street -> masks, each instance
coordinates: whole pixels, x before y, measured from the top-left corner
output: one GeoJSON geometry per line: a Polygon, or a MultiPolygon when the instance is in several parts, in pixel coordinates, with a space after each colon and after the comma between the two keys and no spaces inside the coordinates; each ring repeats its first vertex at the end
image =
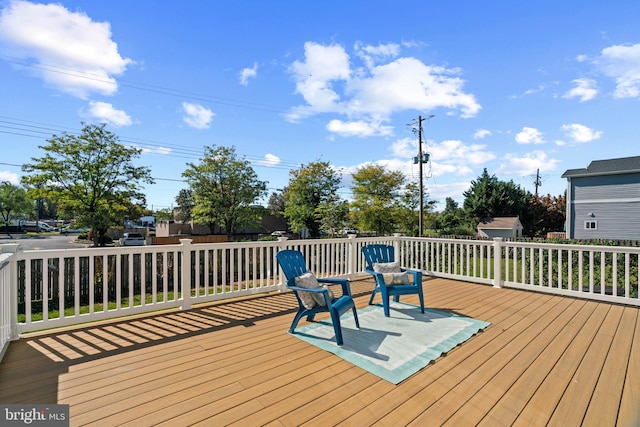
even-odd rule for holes
{"type": "Polygon", "coordinates": [[[13,244],[18,243],[22,251],[31,250],[62,249],[77,249],[86,247],[90,245],[81,241],[76,242],[78,235],[76,234],[63,235],[55,234],[29,235],[15,235],[11,238],[5,234],[0,234],[0,245],[7,244],[13,244]]]}

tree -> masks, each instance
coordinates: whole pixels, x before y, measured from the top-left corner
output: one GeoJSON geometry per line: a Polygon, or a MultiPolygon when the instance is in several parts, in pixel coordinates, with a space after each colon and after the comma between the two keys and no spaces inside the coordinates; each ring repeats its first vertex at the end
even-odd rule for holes
{"type": "Polygon", "coordinates": [[[566,200],[563,195],[555,196],[548,194],[545,196],[534,196],[530,199],[529,206],[534,218],[532,232],[531,234],[535,236],[544,236],[549,232],[555,232],[564,230],[565,224],[566,200]]]}
{"type": "MultiPolygon", "coordinates": [[[[418,182],[413,181],[407,183],[404,187],[402,194],[396,206],[395,220],[398,231],[405,233],[410,236],[418,236],[419,219],[420,191],[418,182]]],[[[423,198],[424,224],[429,224],[434,214],[432,212],[436,204],[436,200],[428,200],[426,194],[423,194],[423,198]]]]}
{"type": "Polygon", "coordinates": [[[121,224],[125,215],[137,215],[145,204],[145,196],[140,190],[143,183],[153,183],[149,168],[135,166],[133,160],[139,156],[142,150],[120,144],[117,135],[105,129],[106,125],[84,125],[79,135],[68,134],[54,135],[45,146],[39,146],[47,153],[41,158],[32,158],[33,163],[23,165],[23,171],[27,173],[22,179],[22,183],[29,188],[29,193],[35,198],[45,198],[56,202],[60,209],[75,216],[78,225],[89,227],[93,230],[94,245],[102,244],[108,228],[113,225],[121,224]]]}
{"type": "Polygon", "coordinates": [[[398,171],[387,171],[383,166],[371,164],[360,168],[352,175],[354,181],[352,188],[354,199],[351,205],[355,210],[355,215],[358,220],[359,228],[367,230],[374,230],[381,234],[387,234],[393,232],[395,227],[395,222],[394,218],[397,212],[397,201],[400,196],[400,192],[405,180],[404,175],[398,171]]]}
{"type": "Polygon", "coordinates": [[[486,167],[481,175],[478,179],[471,182],[471,187],[463,193],[465,199],[463,204],[465,213],[467,218],[467,225],[475,229],[479,221],[486,218],[490,218],[508,216],[519,216],[524,227],[527,228],[528,221],[530,214],[527,207],[531,194],[527,192],[511,181],[508,182],[500,181],[495,175],[489,176],[486,167]]]}
{"type": "Polygon", "coordinates": [[[3,224],[8,226],[12,220],[17,219],[20,214],[27,215],[33,211],[34,207],[32,200],[30,200],[25,189],[5,181],[6,182],[0,182],[0,216],[3,224]]]}
{"type": "Polygon", "coordinates": [[[272,192],[268,201],[268,207],[269,213],[273,216],[280,217],[284,216],[284,212],[286,207],[286,198],[285,194],[287,190],[286,186],[284,189],[279,192],[272,192]]]}
{"type": "Polygon", "coordinates": [[[175,210],[175,220],[184,223],[189,222],[192,218],[192,213],[195,205],[195,201],[192,189],[181,189],[175,199],[177,206],[175,210]]]}
{"type": "Polygon", "coordinates": [[[439,226],[442,230],[442,234],[465,234],[469,231],[464,226],[464,210],[460,208],[457,202],[453,198],[447,197],[445,200],[445,209],[440,214],[438,218],[439,226]]]}
{"type": "Polygon", "coordinates": [[[341,180],[339,175],[331,166],[329,162],[317,161],[300,167],[300,169],[290,171],[290,177],[289,184],[285,193],[286,205],[284,213],[293,231],[300,232],[304,229],[309,230],[309,235],[313,238],[319,237],[323,220],[323,216],[319,209],[320,205],[340,201],[335,196],[341,180]]]}
{"type": "Polygon", "coordinates": [[[187,163],[188,169],[182,173],[187,180],[195,199],[195,203],[192,213],[194,219],[198,222],[209,225],[212,231],[217,224],[226,230],[227,239],[231,240],[237,228],[256,222],[256,210],[251,206],[266,194],[266,182],[259,180],[249,161],[237,155],[235,147],[214,147],[205,147],[205,153],[199,164],[187,163]]]}
{"type": "Polygon", "coordinates": [[[334,193],[326,200],[321,202],[316,210],[317,219],[321,222],[320,230],[334,236],[338,230],[342,229],[348,218],[349,210],[349,205],[347,201],[340,198],[339,195],[334,193]]]}

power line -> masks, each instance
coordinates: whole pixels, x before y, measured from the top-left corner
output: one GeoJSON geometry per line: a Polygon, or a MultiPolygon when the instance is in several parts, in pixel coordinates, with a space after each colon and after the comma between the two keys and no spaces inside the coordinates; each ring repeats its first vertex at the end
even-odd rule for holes
{"type": "Polygon", "coordinates": [[[57,66],[49,64],[33,64],[24,59],[5,55],[0,55],[0,61],[15,64],[23,67],[37,69],[43,71],[71,76],[76,78],[94,81],[115,86],[120,86],[138,90],[161,94],[169,96],[177,97],[223,105],[271,112],[282,113],[289,111],[287,107],[278,106],[247,101],[238,100],[201,94],[158,86],[122,79],[115,80],[106,78],[102,75],[80,71],[74,69],[57,66]]]}

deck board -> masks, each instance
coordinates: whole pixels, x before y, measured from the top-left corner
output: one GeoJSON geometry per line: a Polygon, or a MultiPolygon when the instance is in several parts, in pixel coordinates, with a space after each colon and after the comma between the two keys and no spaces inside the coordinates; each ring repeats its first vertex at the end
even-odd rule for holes
{"type": "MultiPolygon", "coordinates": [[[[11,344],[0,366],[0,403],[70,403],[71,424],[104,426],[201,425],[273,426],[326,425],[485,425],[639,425],[638,402],[640,398],[640,310],[636,308],[428,277],[424,283],[426,306],[492,322],[490,327],[396,386],[286,333],[296,308],[292,294],[274,294],[220,302],[186,311],[172,311],[31,334],[11,344]]],[[[373,284],[369,279],[351,282],[358,308],[366,306],[373,284]]],[[[407,302],[417,303],[417,296],[408,296],[407,302]]]]}

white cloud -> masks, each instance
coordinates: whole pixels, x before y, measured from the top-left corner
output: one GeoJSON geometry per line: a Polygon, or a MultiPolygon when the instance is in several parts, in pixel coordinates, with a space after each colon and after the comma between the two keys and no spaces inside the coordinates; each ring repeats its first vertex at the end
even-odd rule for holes
{"type": "Polygon", "coordinates": [[[19,176],[15,173],[14,173],[7,171],[0,171],[0,182],[8,182],[14,185],[18,185],[20,184],[20,180],[19,176]]]}
{"type": "Polygon", "coordinates": [[[566,125],[563,125],[562,128],[566,135],[571,139],[576,142],[583,143],[589,142],[600,138],[603,132],[601,131],[596,131],[586,126],[579,124],[570,124],[566,125]]]}
{"type": "Polygon", "coordinates": [[[575,98],[579,98],[580,102],[585,102],[593,99],[598,94],[598,90],[596,81],[592,79],[586,78],[576,79],[572,81],[577,86],[572,89],[563,95],[561,97],[568,99],[575,98]]]}
{"type": "MultiPolygon", "coordinates": [[[[438,164],[443,171],[456,171],[456,173],[467,173],[467,165],[482,165],[496,158],[496,155],[486,150],[486,146],[481,144],[465,144],[459,140],[446,140],[439,143],[431,143],[425,148],[430,154],[431,161],[438,164]],[[442,165],[448,165],[447,169],[442,165]]],[[[434,166],[434,174],[436,169],[434,166]]]]}
{"type": "Polygon", "coordinates": [[[544,143],[544,139],[542,137],[542,133],[537,129],[529,127],[523,127],[521,132],[517,133],[515,137],[516,142],[520,144],[540,144],[544,143]]]}
{"type": "Polygon", "coordinates": [[[365,61],[366,66],[370,68],[378,62],[397,57],[400,52],[400,45],[392,43],[382,44],[376,46],[370,45],[364,45],[358,42],[354,47],[356,54],[365,61]]]}
{"type": "MultiPolygon", "coordinates": [[[[461,70],[425,64],[416,58],[408,57],[395,58],[400,52],[399,45],[389,44],[374,46],[356,45],[356,59],[362,59],[364,64],[359,67],[351,65],[352,59],[342,46],[334,44],[327,46],[308,41],[305,45],[305,61],[295,61],[289,68],[296,83],[296,92],[302,95],[307,104],[292,108],[286,119],[294,121],[319,113],[333,113],[346,115],[350,122],[377,123],[387,121],[393,113],[410,110],[428,111],[440,107],[459,111],[464,118],[476,115],[481,108],[474,96],[463,91],[464,80],[459,77],[461,70]]],[[[371,128],[363,126],[363,131],[368,132],[371,128]]]]}
{"type": "Polygon", "coordinates": [[[62,91],[84,99],[91,93],[110,95],[116,92],[118,86],[114,76],[122,74],[133,60],[121,56],[118,52],[118,46],[111,38],[110,24],[106,22],[95,22],[83,12],[71,12],[60,4],[37,4],[19,0],[11,1],[0,13],[0,41],[3,53],[18,57],[34,62],[35,67],[28,69],[35,75],[41,78],[50,86],[62,91]]]}
{"type": "Polygon", "coordinates": [[[182,107],[185,114],[183,117],[184,122],[191,127],[198,129],[208,129],[212,120],[215,115],[211,110],[204,107],[200,105],[186,102],[182,102],[182,107]]]}
{"type": "Polygon", "coordinates": [[[418,155],[417,139],[411,138],[404,138],[395,141],[391,146],[391,151],[395,156],[405,158],[411,158],[418,155]]]}
{"type": "Polygon", "coordinates": [[[547,153],[543,151],[534,151],[523,156],[519,155],[507,154],[505,163],[501,164],[496,173],[496,175],[505,175],[524,176],[532,174],[535,174],[538,169],[541,171],[551,171],[556,169],[559,163],[560,162],[556,159],[549,158],[547,153]]]}
{"type": "Polygon", "coordinates": [[[264,160],[260,160],[256,162],[258,164],[264,166],[275,166],[281,163],[281,159],[277,156],[269,153],[264,156],[264,160]]]}
{"type": "Polygon", "coordinates": [[[616,88],[614,92],[614,97],[619,98],[633,98],[640,97],[640,44],[630,45],[616,45],[606,48],[601,51],[601,56],[595,61],[603,70],[608,77],[615,79],[616,84],[616,88]]]}
{"type": "Polygon", "coordinates": [[[256,63],[255,62],[252,68],[245,68],[241,71],[240,76],[240,84],[246,86],[248,85],[248,80],[251,78],[255,78],[257,75],[258,64],[256,63]]]}
{"type": "Polygon", "coordinates": [[[398,111],[413,110],[429,111],[439,107],[451,109],[459,109],[463,117],[471,117],[477,114],[481,107],[476,101],[474,96],[463,92],[462,88],[464,81],[457,76],[461,73],[458,69],[447,69],[443,67],[427,65],[414,58],[404,57],[395,60],[387,64],[379,65],[371,69],[369,75],[355,78],[348,82],[348,93],[354,93],[349,102],[349,111],[360,112],[386,116],[398,111]]]}
{"type": "Polygon", "coordinates": [[[331,132],[343,136],[357,136],[361,137],[372,136],[384,136],[392,134],[392,127],[383,125],[379,122],[375,123],[362,121],[356,121],[346,122],[336,119],[329,121],[326,128],[331,132]]]}
{"type": "Polygon", "coordinates": [[[90,101],[88,110],[84,113],[88,116],[97,119],[102,123],[108,123],[118,127],[132,125],[132,118],[124,111],[115,109],[112,104],[103,102],[90,101]]]}
{"type": "Polygon", "coordinates": [[[152,154],[167,155],[171,153],[172,152],[172,148],[162,147],[137,147],[142,150],[142,154],[152,154]]]}
{"type": "Polygon", "coordinates": [[[293,74],[296,82],[296,92],[302,95],[308,105],[295,108],[289,116],[289,120],[296,120],[320,112],[332,112],[339,111],[339,95],[333,90],[333,81],[346,80],[350,77],[349,57],[340,45],[323,46],[312,42],[305,42],[305,62],[296,61],[291,65],[290,70],[293,74]]]}
{"type": "Polygon", "coordinates": [[[479,129],[474,133],[473,138],[474,139],[482,139],[492,134],[491,131],[484,129],[479,129]]]}

